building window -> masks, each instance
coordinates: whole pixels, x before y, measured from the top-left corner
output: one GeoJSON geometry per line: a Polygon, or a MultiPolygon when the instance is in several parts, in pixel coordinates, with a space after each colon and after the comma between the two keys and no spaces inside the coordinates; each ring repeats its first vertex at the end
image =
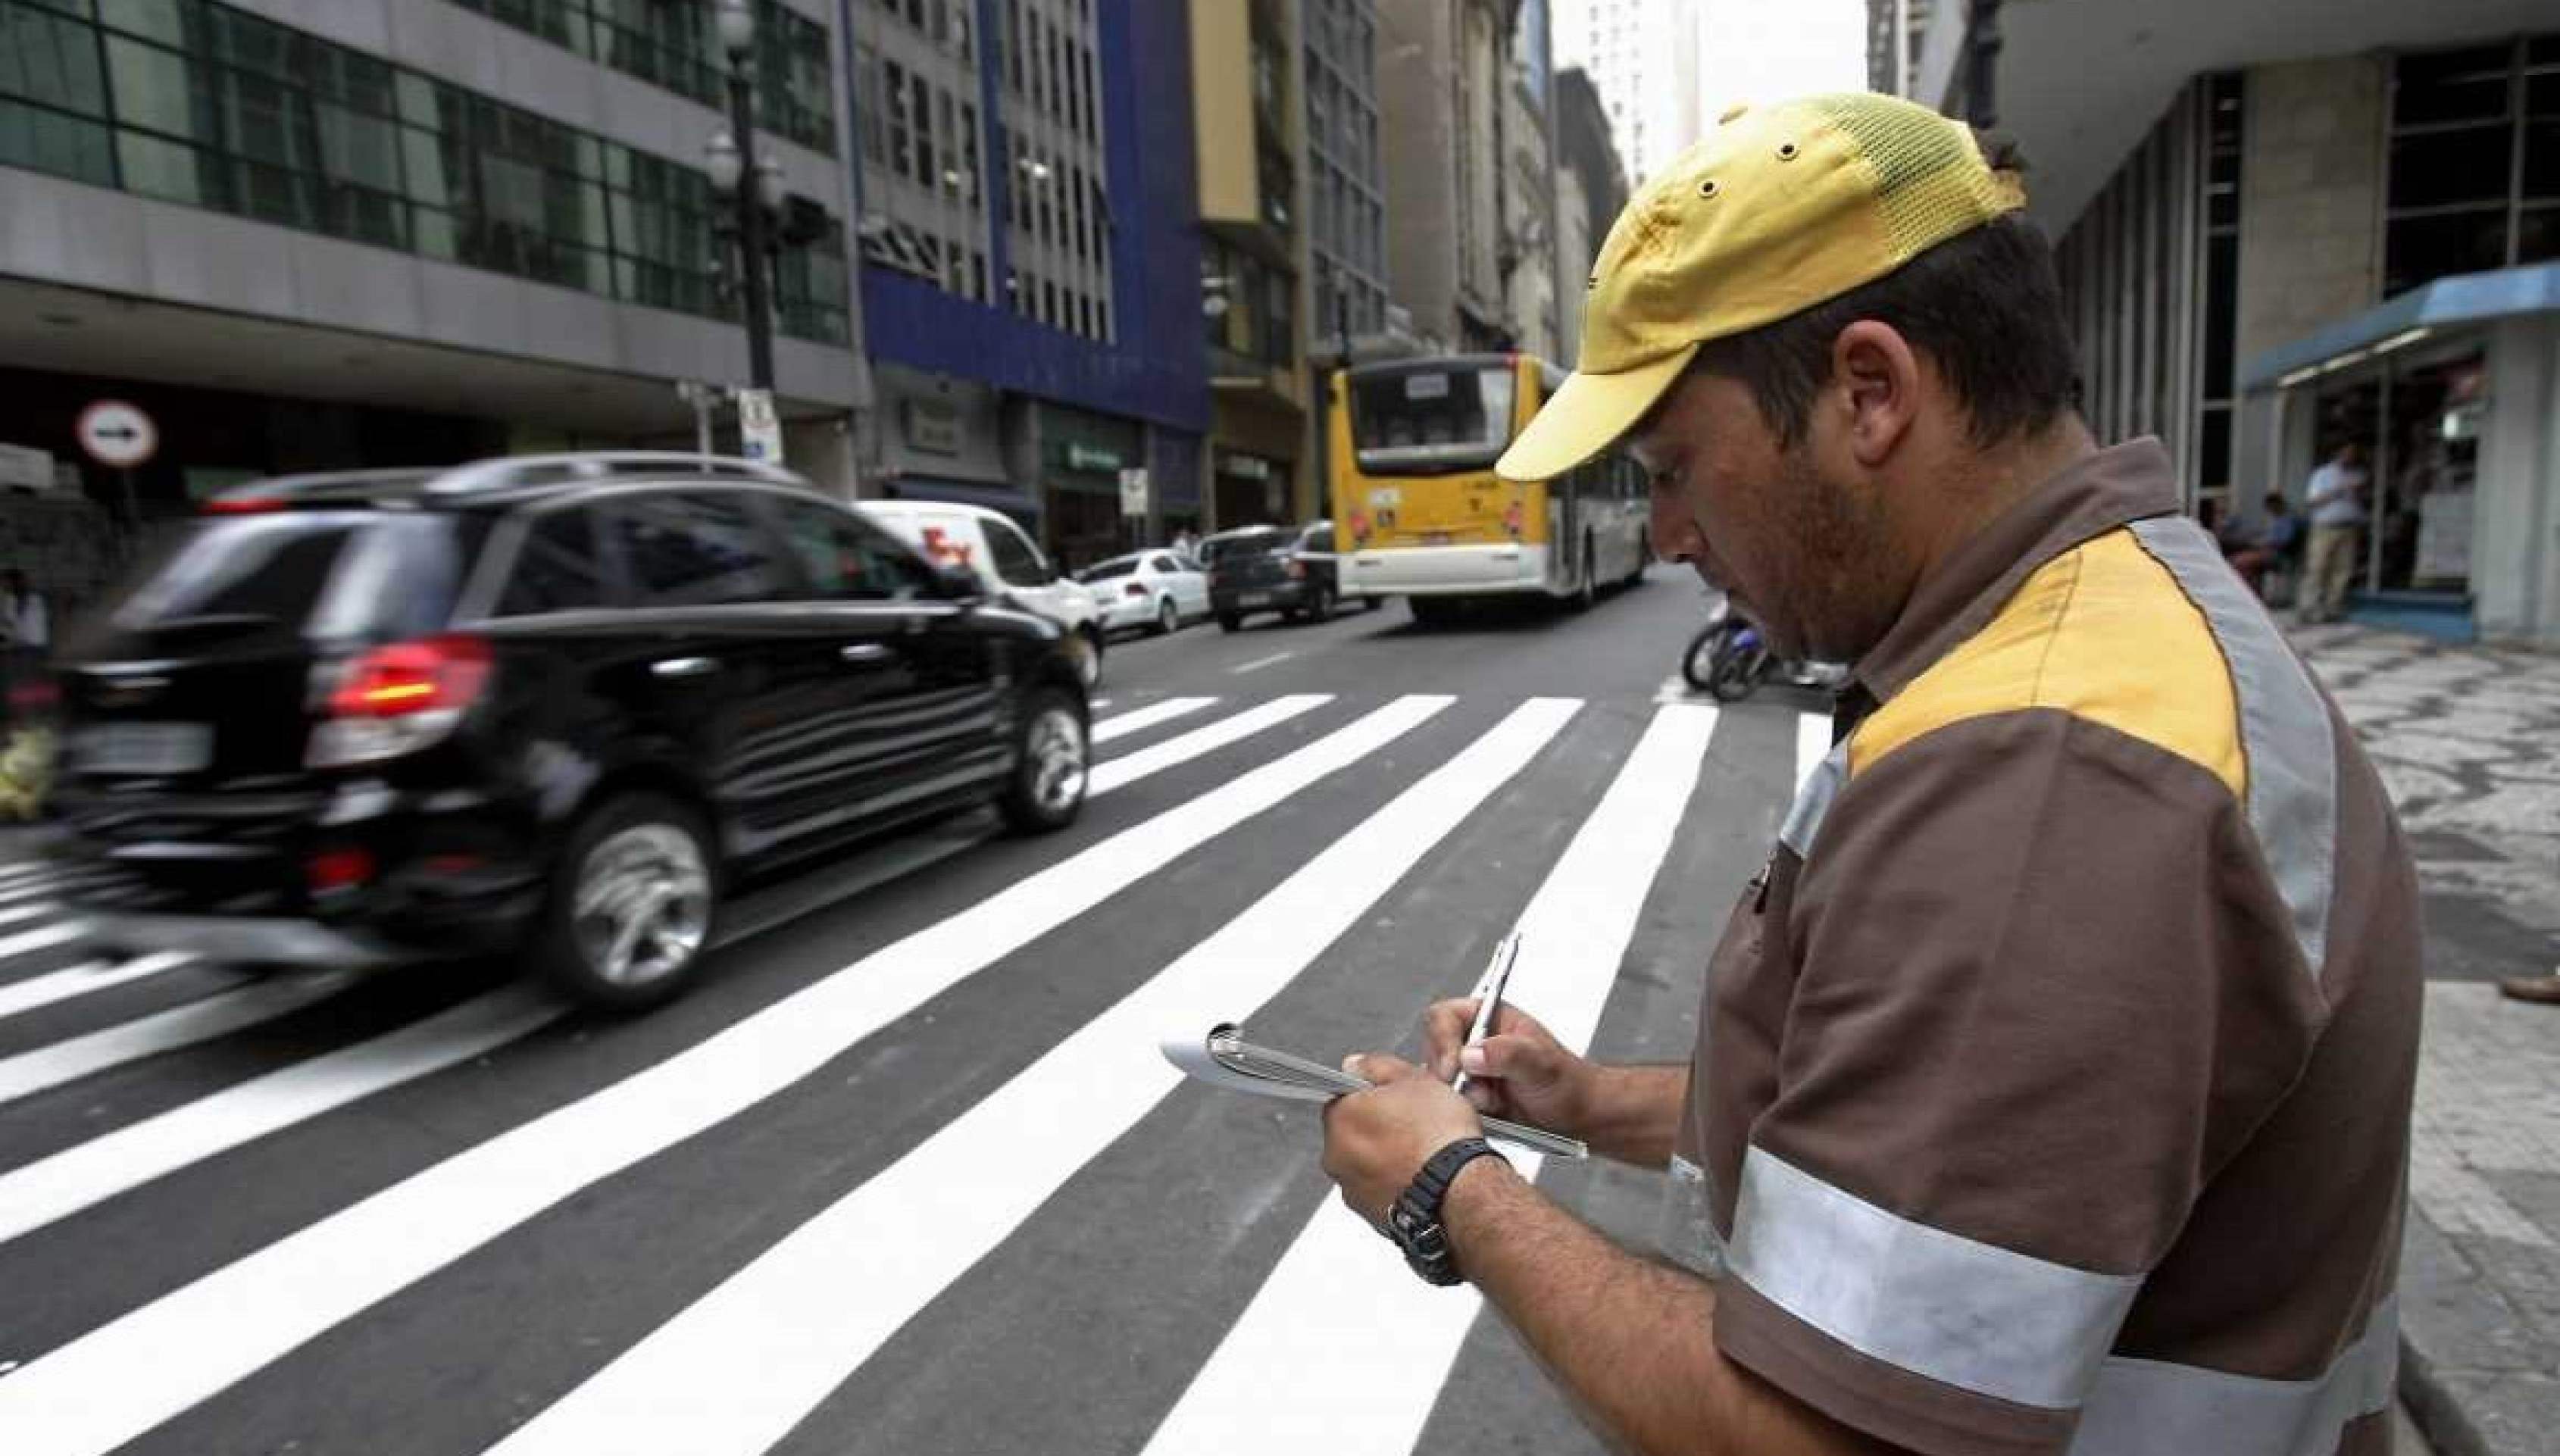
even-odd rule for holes
{"type": "MultiPolygon", "coordinates": [[[[23,0],[0,0],[0,160],[155,197],[641,303],[718,317],[729,312],[712,289],[711,187],[702,173],[208,0],[107,5],[105,22],[44,14],[23,0]]],[[[786,330],[837,344],[847,337],[841,232],[809,248],[788,251],[778,290],[786,330]]]]}
{"type": "Polygon", "coordinates": [[[2383,294],[2394,296],[2442,276],[2490,270],[2560,257],[2560,36],[2545,36],[2492,45],[2395,57],[2393,68],[2383,294]]]}

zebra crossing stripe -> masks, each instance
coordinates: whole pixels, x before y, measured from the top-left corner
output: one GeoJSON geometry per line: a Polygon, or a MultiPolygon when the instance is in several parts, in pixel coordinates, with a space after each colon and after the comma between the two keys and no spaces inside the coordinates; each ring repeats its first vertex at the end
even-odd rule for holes
{"type": "Polygon", "coordinates": [[[162,952],[121,961],[92,961],[0,987],[0,1020],[56,1003],[143,979],[192,963],[194,956],[181,952],[162,952]]]}
{"type": "Polygon", "coordinates": [[[1832,746],[1834,727],[1831,719],[1823,714],[1808,713],[1799,715],[1798,723],[1795,783],[1800,788],[1829,754],[1832,746]]]}
{"type": "MultiPolygon", "coordinates": [[[[1403,1456],[1412,1450],[1483,1302],[1473,1291],[1438,1291],[1411,1278],[1395,1248],[1329,1196],[1144,1448],[1149,1456],[1181,1456],[1213,1449],[1223,1456],[1291,1456],[1308,1451],[1403,1456]]],[[[1507,997],[1535,1016],[1567,1047],[1587,1048],[1656,877],[1691,798],[1717,718],[1714,707],[1662,707],[1627,761],[1517,922],[1523,948],[1507,997]]],[[[1523,1177],[1534,1179],[1541,1158],[1512,1151],[1523,1177]]]]}
{"type": "Polygon", "coordinates": [[[341,991],[355,979],[353,972],[334,971],[266,979],[0,1060],[0,1104],[5,1104],[125,1063],[211,1040],[299,1011],[341,991]]]}
{"type": "Polygon", "coordinates": [[[477,997],[398,1031],[225,1089],[0,1176],[0,1243],[11,1239],[229,1147],[235,1147],[388,1087],[460,1062],[509,1043],[560,1017],[565,1006],[532,986],[515,986],[477,997]]]}
{"type": "Polygon", "coordinates": [[[47,925],[6,937],[0,937],[0,963],[79,941],[87,934],[87,928],[83,922],[70,920],[47,925]]]}
{"type": "Polygon", "coordinates": [[[102,1456],[589,1185],[693,1136],[795,1082],[899,1016],[1228,830],[1372,753],[1450,707],[1452,697],[1404,696],[1317,741],[1151,818],[890,946],[640,1072],[479,1144],[114,1320],[21,1367],[0,1381],[0,1430],[9,1432],[8,1456],[102,1456]]]}
{"type": "Polygon", "coordinates": [[[1577,700],[1532,700],[1324,851],[1237,916],[898,1161],[799,1228],[492,1449],[491,1456],[742,1456],[765,1451],[946,1286],[1013,1231],[1077,1171],[1181,1082],[1156,1049],[1167,1029],[1246,1016],[1289,983],[1428,852],[1546,745],[1580,708],[1577,700]]]}
{"type": "Polygon", "coordinates": [[[1101,745],[1206,708],[1218,701],[1212,697],[1179,697],[1108,719],[1093,726],[1091,737],[1092,744],[1101,745]]]}
{"type": "Polygon", "coordinates": [[[1089,780],[1089,794],[1103,794],[1242,739],[1304,714],[1332,700],[1330,695],[1298,695],[1283,697],[1094,767],[1089,780]]]}

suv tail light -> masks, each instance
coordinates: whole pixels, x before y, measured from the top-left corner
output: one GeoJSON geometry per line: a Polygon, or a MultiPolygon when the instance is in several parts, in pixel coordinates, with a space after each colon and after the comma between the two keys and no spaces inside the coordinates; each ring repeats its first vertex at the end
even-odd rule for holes
{"type": "Polygon", "coordinates": [[[485,692],[494,665],[488,643],[474,636],[448,634],[374,648],[343,665],[327,697],[324,721],[314,728],[305,758],[310,767],[335,767],[380,761],[416,751],[446,737],[485,692]]]}
{"type": "Polygon", "coordinates": [[[1304,578],[1307,573],[1307,569],[1304,564],[1293,556],[1284,565],[1284,570],[1287,576],[1293,578],[1304,578]]]}

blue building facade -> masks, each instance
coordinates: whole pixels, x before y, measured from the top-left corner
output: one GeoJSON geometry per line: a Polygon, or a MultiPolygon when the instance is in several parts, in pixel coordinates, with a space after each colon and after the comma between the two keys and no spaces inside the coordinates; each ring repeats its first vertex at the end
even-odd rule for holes
{"type": "Polygon", "coordinates": [[[863,141],[853,149],[866,331],[880,402],[864,494],[989,504],[1019,517],[1071,566],[1159,540],[1198,523],[1210,393],[1203,351],[1188,8],[1181,0],[846,0],[847,72],[863,141]],[[1144,511],[1125,512],[1130,472],[1144,470],[1144,511]]]}

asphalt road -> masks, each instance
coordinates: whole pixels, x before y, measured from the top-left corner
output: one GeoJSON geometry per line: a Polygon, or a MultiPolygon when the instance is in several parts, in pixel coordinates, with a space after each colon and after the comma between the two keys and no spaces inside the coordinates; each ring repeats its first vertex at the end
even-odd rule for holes
{"type": "MultiPolygon", "coordinates": [[[[1264,624],[1114,644],[1097,698],[1097,793],[1077,826],[1042,840],[1002,838],[977,819],[898,839],[764,889],[734,905],[710,978],[690,999],[640,1020],[593,1018],[478,970],[262,978],[185,960],[93,961],[50,904],[53,866],[0,866],[0,1448],[14,1456],[131,1453],[870,1453],[1597,1451],[1513,1340],[1467,1291],[1431,1291],[1326,1194],[1313,1111],[1182,1084],[1156,1041],[1226,1019],[1310,1056],[1404,1045],[1421,1004],[1466,989],[1497,937],[1518,923],[1529,939],[1512,994],[1612,1058],[1684,1058],[1710,936],[1766,852],[1800,767],[1822,742],[1821,703],[1777,692],[1720,713],[1680,693],[1673,669],[1705,604],[1687,573],[1662,567],[1590,612],[1518,611],[1425,631],[1398,604],[1315,626],[1264,624]]],[[[1542,1184],[1640,1246],[1653,1236],[1654,1179],[1626,1170],[1548,1163],[1542,1184]]]]}

